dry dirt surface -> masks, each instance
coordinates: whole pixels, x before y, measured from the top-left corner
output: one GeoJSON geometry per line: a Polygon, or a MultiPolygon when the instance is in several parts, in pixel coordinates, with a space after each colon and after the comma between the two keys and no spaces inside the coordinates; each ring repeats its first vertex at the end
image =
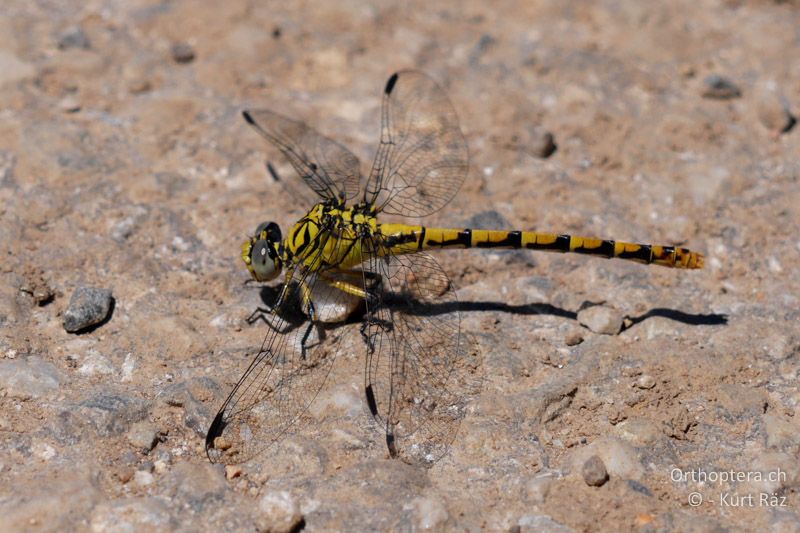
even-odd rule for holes
{"type": "MultiPolygon", "coordinates": [[[[800,391],[798,385],[800,330],[800,127],[800,4],[790,1],[542,1],[378,3],[149,0],[3,0],[0,27],[0,531],[272,530],[710,531],[743,530],[797,531],[800,520],[800,391]],[[470,171],[458,195],[424,224],[551,231],[691,247],[706,254],[704,270],[683,271],[586,256],[488,250],[446,251],[438,255],[462,302],[461,324],[483,361],[482,394],[471,403],[449,453],[429,469],[389,458],[382,434],[370,420],[363,391],[364,362],[355,350],[341,352],[322,392],[295,429],[249,464],[224,467],[207,460],[203,440],[213,416],[259,347],[268,327],[245,319],[276,291],[249,282],[239,246],[262,220],[276,220],[285,228],[310,208],[290,165],[242,121],[241,109],[268,107],[301,119],[352,149],[367,170],[379,137],[381,90],[392,71],[422,69],[442,85],[457,109],[470,152],[470,171]],[[266,173],[265,162],[275,165],[280,182],[266,173]],[[548,133],[557,149],[548,156],[548,133]]],[[[335,330],[335,337],[360,343],[357,318],[335,330]]]]}

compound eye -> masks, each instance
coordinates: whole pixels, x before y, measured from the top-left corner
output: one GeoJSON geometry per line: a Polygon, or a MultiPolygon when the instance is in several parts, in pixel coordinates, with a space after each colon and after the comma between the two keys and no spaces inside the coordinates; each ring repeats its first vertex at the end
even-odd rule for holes
{"type": "Polygon", "coordinates": [[[267,227],[272,223],[270,222],[261,222],[257,227],[254,233],[254,235],[258,238],[263,231],[267,229],[267,227]]]}
{"type": "Polygon", "coordinates": [[[269,242],[263,239],[257,239],[252,247],[250,256],[253,272],[257,281],[270,281],[279,275],[280,269],[277,263],[277,259],[271,252],[271,247],[269,242]]]}
{"type": "Polygon", "coordinates": [[[267,240],[276,243],[280,241],[282,237],[280,227],[274,222],[263,222],[258,225],[254,234],[256,239],[260,238],[262,232],[266,231],[267,235],[267,240]]]}

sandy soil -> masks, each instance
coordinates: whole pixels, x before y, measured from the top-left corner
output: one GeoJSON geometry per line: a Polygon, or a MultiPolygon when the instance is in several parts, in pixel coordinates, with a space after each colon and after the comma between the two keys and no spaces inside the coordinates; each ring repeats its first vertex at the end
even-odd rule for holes
{"type": "MultiPolygon", "coordinates": [[[[798,419],[800,135],[791,118],[800,111],[800,9],[796,2],[725,0],[698,2],[423,2],[407,7],[360,2],[156,1],[4,1],[0,24],[0,530],[67,530],[405,530],[642,531],[798,530],[800,432],[798,419]],[[470,408],[449,454],[428,470],[388,458],[382,435],[372,426],[363,401],[363,362],[354,354],[340,354],[326,387],[298,429],[251,464],[229,469],[207,462],[202,439],[214,414],[260,344],[266,328],[245,320],[263,300],[239,258],[241,241],[265,218],[289,225],[309,207],[265,174],[268,159],[288,181],[292,168],[240,120],[243,107],[271,107],[305,120],[370,161],[378,138],[380,92],[389,74],[401,68],[420,68],[442,83],[457,109],[471,152],[471,170],[457,198],[425,223],[549,230],[690,247],[707,254],[704,271],[680,271],[581,256],[471,250],[446,252],[438,256],[460,293],[463,327],[472,334],[483,361],[483,392],[470,408]],[[84,286],[113,291],[111,317],[87,331],[68,334],[63,322],[74,292],[84,286]],[[553,134],[558,149],[546,159],[539,152],[546,132],[553,134]],[[601,316],[586,317],[586,304],[602,303],[601,316]]],[[[356,324],[341,329],[358,340],[356,324]]]]}

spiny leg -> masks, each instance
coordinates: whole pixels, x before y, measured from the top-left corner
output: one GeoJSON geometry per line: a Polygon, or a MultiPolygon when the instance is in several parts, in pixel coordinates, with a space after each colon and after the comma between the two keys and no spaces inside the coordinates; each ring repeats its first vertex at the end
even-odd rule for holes
{"type": "Polygon", "coordinates": [[[278,329],[266,316],[278,315],[278,311],[284,304],[289,293],[291,278],[290,273],[286,278],[278,296],[274,304],[270,305],[266,304],[262,307],[258,307],[247,317],[246,321],[250,326],[259,319],[266,323],[270,329],[278,333],[285,333],[289,331],[290,326],[283,330],[278,329]]]}

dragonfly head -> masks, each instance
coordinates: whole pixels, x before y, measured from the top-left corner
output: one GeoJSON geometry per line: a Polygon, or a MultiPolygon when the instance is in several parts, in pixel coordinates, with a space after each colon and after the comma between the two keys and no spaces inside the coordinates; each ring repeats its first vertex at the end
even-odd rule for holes
{"type": "Polygon", "coordinates": [[[279,251],[282,239],[280,227],[275,222],[263,222],[256,229],[254,236],[244,243],[242,247],[242,258],[255,281],[264,282],[273,280],[280,274],[283,264],[279,251]]]}

